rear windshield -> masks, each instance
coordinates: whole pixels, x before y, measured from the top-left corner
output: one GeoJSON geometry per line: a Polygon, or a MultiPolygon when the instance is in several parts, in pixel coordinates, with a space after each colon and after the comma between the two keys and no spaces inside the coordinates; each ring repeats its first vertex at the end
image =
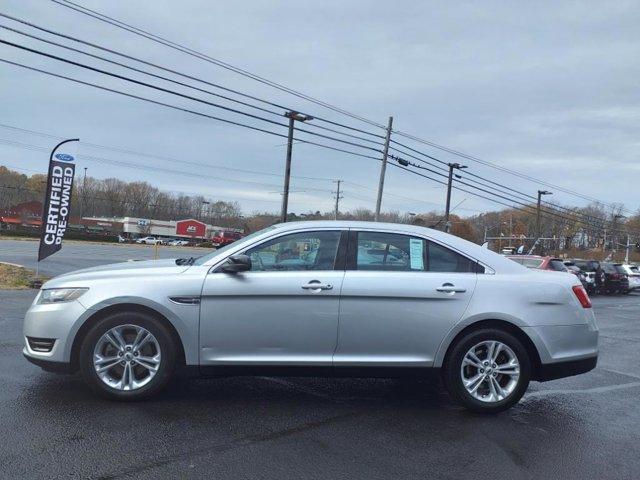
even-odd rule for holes
{"type": "Polygon", "coordinates": [[[621,265],[614,265],[615,270],[619,273],[625,274],[627,273],[623,266],[621,265]]]}
{"type": "Polygon", "coordinates": [[[566,267],[562,261],[557,259],[554,259],[550,260],[549,265],[550,269],[556,271],[567,271],[566,267]]]}
{"type": "Polygon", "coordinates": [[[618,273],[616,269],[613,264],[603,263],[602,265],[601,263],[602,270],[607,273],[618,273]]]}
{"type": "Polygon", "coordinates": [[[579,267],[581,270],[586,271],[593,271],[597,270],[598,266],[598,262],[590,261],[574,261],[575,265],[579,267]]]}

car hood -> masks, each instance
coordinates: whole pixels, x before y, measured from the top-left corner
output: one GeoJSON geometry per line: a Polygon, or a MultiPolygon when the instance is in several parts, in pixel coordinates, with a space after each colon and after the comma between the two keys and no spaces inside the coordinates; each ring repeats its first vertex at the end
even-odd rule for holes
{"type": "Polygon", "coordinates": [[[190,265],[177,265],[174,259],[161,259],[163,260],[134,261],[104,265],[78,270],[61,275],[50,280],[43,285],[43,288],[51,288],[67,286],[82,286],[82,283],[87,281],[105,279],[115,279],[119,277],[124,277],[128,278],[135,277],[156,276],[176,274],[181,273],[190,268],[190,265]]]}

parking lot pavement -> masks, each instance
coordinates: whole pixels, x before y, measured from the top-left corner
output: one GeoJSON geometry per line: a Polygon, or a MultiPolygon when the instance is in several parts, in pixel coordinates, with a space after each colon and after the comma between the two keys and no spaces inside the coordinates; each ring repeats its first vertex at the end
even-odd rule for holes
{"type": "MultiPolygon", "coordinates": [[[[75,270],[100,265],[135,260],[153,260],[156,248],[150,245],[124,244],[107,244],[87,242],[65,241],[62,250],[50,257],[40,262],[39,269],[42,274],[51,277],[75,270]]],[[[36,262],[38,247],[38,241],[34,239],[14,240],[0,239],[0,261],[15,263],[32,269],[36,269],[36,262]]],[[[157,250],[158,258],[172,258],[196,256],[201,256],[211,251],[210,249],[183,247],[159,246],[157,250]]]]}
{"type": "Polygon", "coordinates": [[[370,479],[429,478],[530,478],[534,479],[637,478],[640,470],[640,296],[595,297],[594,304],[602,336],[599,367],[585,375],[541,384],[533,383],[524,399],[510,411],[494,416],[475,415],[453,405],[437,385],[422,381],[376,379],[232,378],[176,381],[155,400],[131,404],[103,401],[92,396],[77,377],[45,373],[22,358],[21,320],[36,292],[32,291],[0,291],[0,477],[9,478],[265,478],[283,479],[320,478],[370,479]]]}

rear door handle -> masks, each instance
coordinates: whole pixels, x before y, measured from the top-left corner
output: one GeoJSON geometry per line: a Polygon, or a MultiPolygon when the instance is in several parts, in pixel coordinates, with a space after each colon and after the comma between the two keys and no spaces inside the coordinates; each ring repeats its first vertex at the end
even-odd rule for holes
{"type": "Polygon", "coordinates": [[[446,283],[441,286],[442,287],[438,287],[435,289],[439,292],[448,293],[462,293],[466,292],[466,288],[459,287],[455,287],[452,283],[446,283]]]}
{"type": "Polygon", "coordinates": [[[307,290],[330,290],[334,287],[330,284],[322,284],[318,281],[312,281],[307,284],[302,286],[301,288],[307,290]]]}

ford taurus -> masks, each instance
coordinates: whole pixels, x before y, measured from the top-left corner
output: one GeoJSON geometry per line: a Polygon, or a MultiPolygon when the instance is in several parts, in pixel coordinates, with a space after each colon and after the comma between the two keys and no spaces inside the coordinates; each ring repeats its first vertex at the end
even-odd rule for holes
{"type": "Polygon", "coordinates": [[[202,257],[115,264],[82,270],[59,276],[45,283],[24,319],[25,358],[48,371],[79,372],[91,389],[105,397],[121,400],[138,400],[158,393],[180,368],[206,375],[296,375],[385,377],[440,375],[453,400],[476,412],[497,412],[510,407],[521,399],[531,380],[543,381],[586,372],[596,367],[598,351],[598,331],[588,295],[575,275],[531,270],[475,244],[441,232],[417,226],[361,222],[322,221],[279,224],[262,230],[202,257]]]}

